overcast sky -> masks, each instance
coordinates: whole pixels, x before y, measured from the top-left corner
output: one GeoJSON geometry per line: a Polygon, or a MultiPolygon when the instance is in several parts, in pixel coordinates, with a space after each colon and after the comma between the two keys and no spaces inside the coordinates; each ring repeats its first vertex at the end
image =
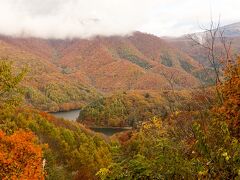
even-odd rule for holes
{"type": "Polygon", "coordinates": [[[240,22],[240,0],[0,0],[0,33],[7,35],[19,35],[40,37],[49,38],[56,38],[89,37],[97,35],[124,35],[137,30],[161,36],[177,36],[188,33],[199,31],[199,25],[207,26],[211,16],[217,21],[219,16],[221,16],[221,22],[223,25],[236,22],[240,22]]]}

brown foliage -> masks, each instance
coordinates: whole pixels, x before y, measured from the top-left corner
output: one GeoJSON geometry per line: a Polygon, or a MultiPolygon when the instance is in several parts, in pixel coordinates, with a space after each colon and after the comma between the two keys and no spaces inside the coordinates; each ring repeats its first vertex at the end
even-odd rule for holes
{"type": "Polygon", "coordinates": [[[194,70],[199,69],[199,65],[191,58],[186,54],[172,47],[162,39],[148,34],[140,33],[134,33],[132,37],[99,37],[88,40],[79,39],[69,40],[50,40],[31,38],[17,38],[0,36],[0,58],[8,57],[18,67],[28,64],[31,70],[27,76],[26,80],[23,84],[29,88],[28,91],[27,102],[40,109],[49,111],[66,110],[79,107],[88,103],[90,99],[85,97],[86,94],[93,95],[91,91],[93,87],[104,92],[112,92],[118,90],[136,89],[141,90],[157,90],[163,88],[168,88],[168,84],[165,78],[161,74],[162,70],[166,73],[177,71],[177,77],[179,77],[178,87],[187,87],[199,84],[198,80],[190,72],[186,72],[179,62],[183,61],[190,65],[194,70]],[[165,56],[169,57],[172,65],[171,67],[161,64],[165,56]],[[47,85],[50,89],[46,90],[47,85]],[[52,84],[56,84],[53,88],[52,84]],[[70,93],[74,89],[74,93],[70,93]]]}
{"type": "Polygon", "coordinates": [[[223,105],[219,108],[219,112],[225,117],[229,125],[231,130],[235,136],[240,137],[240,59],[239,57],[236,64],[230,64],[225,72],[225,78],[226,80],[220,88],[224,99],[223,105]]]}

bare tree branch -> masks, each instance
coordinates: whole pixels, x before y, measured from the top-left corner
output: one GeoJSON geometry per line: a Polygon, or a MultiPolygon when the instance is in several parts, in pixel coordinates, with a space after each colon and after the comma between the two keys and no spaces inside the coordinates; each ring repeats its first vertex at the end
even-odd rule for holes
{"type": "Polygon", "coordinates": [[[204,32],[201,34],[192,34],[187,36],[187,38],[193,42],[193,43],[206,51],[207,55],[207,59],[214,71],[215,77],[215,83],[217,92],[219,96],[220,102],[221,100],[220,93],[217,87],[219,83],[220,85],[221,83],[221,76],[222,68],[231,62],[231,42],[228,42],[228,40],[225,36],[224,30],[220,26],[220,16],[219,19],[216,25],[215,24],[212,18],[211,17],[209,28],[201,28],[204,32]]]}

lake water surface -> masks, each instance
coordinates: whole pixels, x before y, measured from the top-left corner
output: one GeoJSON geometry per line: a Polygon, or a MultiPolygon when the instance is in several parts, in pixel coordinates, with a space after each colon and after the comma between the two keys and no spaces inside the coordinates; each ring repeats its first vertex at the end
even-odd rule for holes
{"type": "MultiPolygon", "coordinates": [[[[81,110],[72,110],[68,111],[62,112],[57,112],[49,113],[59,118],[63,118],[67,120],[76,121],[77,117],[78,118],[80,111],[81,110]]],[[[107,128],[101,127],[103,128],[89,128],[92,130],[96,132],[101,133],[107,136],[111,136],[116,133],[128,130],[131,128],[111,128],[105,127],[107,128]]]]}
{"type": "Polygon", "coordinates": [[[80,111],[81,110],[72,110],[68,111],[62,112],[57,112],[49,113],[57,117],[66,119],[67,120],[76,121],[77,117],[78,118],[80,111]]]}
{"type": "Polygon", "coordinates": [[[105,127],[107,128],[101,127],[103,128],[89,128],[92,130],[96,132],[105,134],[107,136],[111,136],[117,133],[122,132],[128,130],[130,130],[130,128],[111,128],[105,127]]]}

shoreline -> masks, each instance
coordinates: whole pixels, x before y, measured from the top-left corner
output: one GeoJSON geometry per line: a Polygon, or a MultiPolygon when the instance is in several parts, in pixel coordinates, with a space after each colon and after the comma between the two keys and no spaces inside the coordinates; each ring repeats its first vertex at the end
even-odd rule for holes
{"type": "Polygon", "coordinates": [[[130,127],[88,127],[86,128],[93,129],[108,129],[119,130],[117,129],[126,130],[131,130],[134,128],[130,127]]]}
{"type": "Polygon", "coordinates": [[[55,111],[45,111],[43,112],[50,113],[58,113],[65,112],[74,111],[78,110],[81,111],[81,109],[70,109],[68,110],[55,111]]]}

